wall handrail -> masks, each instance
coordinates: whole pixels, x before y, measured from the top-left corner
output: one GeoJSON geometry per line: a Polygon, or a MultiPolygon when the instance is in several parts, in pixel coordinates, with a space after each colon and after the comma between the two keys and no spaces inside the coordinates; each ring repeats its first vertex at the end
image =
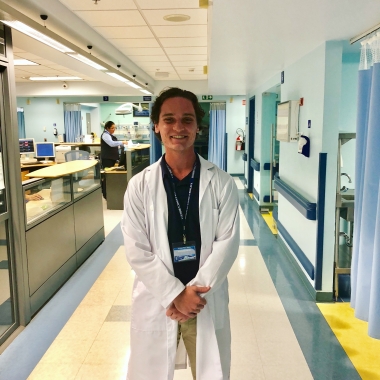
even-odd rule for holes
{"type": "Polygon", "coordinates": [[[251,162],[250,164],[252,168],[256,171],[260,171],[260,162],[256,161],[255,159],[251,158],[251,162]]]}
{"type": "Polygon", "coordinates": [[[276,190],[290,202],[306,219],[311,220],[316,220],[316,203],[311,202],[309,201],[295,190],[278,177],[275,177],[274,182],[276,190]]]}

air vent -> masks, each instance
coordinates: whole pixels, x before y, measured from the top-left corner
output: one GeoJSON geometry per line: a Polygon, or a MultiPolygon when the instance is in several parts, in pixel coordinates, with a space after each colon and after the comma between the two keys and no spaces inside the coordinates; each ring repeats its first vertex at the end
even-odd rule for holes
{"type": "Polygon", "coordinates": [[[155,72],[155,77],[165,78],[169,77],[169,73],[167,72],[155,72]]]}
{"type": "Polygon", "coordinates": [[[164,20],[172,22],[182,22],[186,21],[190,19],[190,16],[182,14],[171,14],[163,17],[164,20]]]}

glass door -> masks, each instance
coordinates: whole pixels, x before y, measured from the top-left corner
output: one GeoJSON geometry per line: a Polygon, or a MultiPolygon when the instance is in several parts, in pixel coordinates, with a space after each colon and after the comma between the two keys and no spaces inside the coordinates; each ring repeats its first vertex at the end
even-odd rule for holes
{"type": "Polygon", "coordinates": [[[7,204],[7,198],[6,196],[8,187],[6,161],[5,130],[4,105],[4,98],[5,100],[3,77],[6,68],[0,64],[0,345],[13,331],[16,323],[15,294],[14,284],[15,282],[14,258],[12,256],[12,247],[10,235],[10,213],[7,204]]]}

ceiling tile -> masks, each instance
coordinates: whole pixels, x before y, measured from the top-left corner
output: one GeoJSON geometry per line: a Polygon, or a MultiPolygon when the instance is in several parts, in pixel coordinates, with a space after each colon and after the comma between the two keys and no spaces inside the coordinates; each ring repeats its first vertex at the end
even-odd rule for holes
{"type": "Polygon", "coordinates": [[[207,55],[170,55],[169,58],[172,62],[197,61],[203,60],[207,60],[207,55]]]}
{"type": "Polygon", "coordinates": [[[168,58],[165,56],[129,56],[130,57],[127,57],[135,62],[147,62],[151,61],[162,62],[169,62],[168,58]]]}
{"type": "Polygon", "coordinates": [[[88,1],[80,0],[82,1],[74,0],[58,0],[68,8],[72,10],[89,10],[93,11],[114,10],[137,9],[136,5],[135,5],[133,0],[117,0],[107,1],[103,0],[103,1],[99,0],[97,4],[95,5],[94,1],[88,1]]]}
{"type": "Polygon", "coordinates": [[[159,10],[144,10],[143,13],[149,25],[166,25],[170,26],[177,25],[207,25],[207,10],[203,9],[181,9],[180,11],[177,9],[161,9],[159,10]],[[174,22],[165,20],[163,16],[171,15],[173,14],[181,14],[189,16],[190,18],[189,20],[181,22],[174,22]]]}
{"type": "Polygon", "coordinates": [[[163,47],[178,47],[191,46],[195,47],[200,46],[207,46],[207,37],[186,37],[182,38],[161,38],[160,41],[163,47]]]}
{"type": "Polygon", "coordinates": [[[124,47],[126,48],[120,48],[120,51],[129,56],[144,56],[148,55],[165,56],[165,52],[160,48],[130,48],[124,47]]]}
{"type": "Polygon", "coordinates": [[[131,10],[126,11],[79,11],[75,12],[79,17],[83,19],[86,23],[93,27],[106,26],[141,26],[146,24],[139,11],[131,10]]]}
{"type": "Polygon", "coordinates": [[[127,27],[110,26],[106,27],[94,27],[95,30],[105,38],[110,38],[114,39],[121,38],[119,39],[132,38],[153,38],[154,36],[148,26],[135,26],[127,27]]]}
{"type": "Polygon", "coordinates": [[[176,67],[176,72],[180,74],[187,74],[191,75],[198,74],[202,74],[203,76],[203,67],[197,66],[188,66],[186,67],[176,67]],[[192,70],[194,71],[189,71],[192,70]]]}
{"type": "MultiPolygon", "coordinates": [[[[177,62],[172,62],[174,67],[188,67],[190,64],[188,61],[175,61],[177,62]]],[[[195,60],[191,62],[191,65],[202,66],[202,67],[206,65],[207,65],[207,60],[195,60]]]]}
{"type": "Polygon", "coordinates": [[[180,79],[185,80],[207,80],[207,75],[185,75],[181,74],[180,77],[180,79]]]}
{"type": "Polygon", "coordinates": [[[179,25],[177,26],[152,26],[153,31],[159,38],[166,37],[190,37],[188,36],[195,37],[207,37],[207,25],[179,25]]]}
{"type": "Polygon", "coordinates": [[[179,9],[187,8],[188,9],[198,9],[199,7],[199,0],[144,0],[137,0],[137,2],[140,8],[143,9],[179,9]]]}
{"type": "Polygon", "coordinates": [[[166,68],[173,68],[174,66],[169,62],[161,62],[151,61],[148,61],[144,62],[140,62],[139,65],[142,68],[161,68],[159,69],[166,68]]]}
{"type": "Polygon", "coordinates": [[[192,54],[203,55],[201,54],[207,55],[207,47],[176,47],[174,48],[165,48],[166,53],[170,56],[175,55],[179,55],[188,54],[194,55],[192,54]]]}
{"type": "Polygon", "coordinates": [[[171,74],[169,72],[169,76],[165,77],[159,77],[153,76],[156,81],[159,81],[164,80],[162,81],[169,80],[180,80],[181,78],[176,74],[175,73],[171,74]]]}
{"type": "Polygon", "coordinates": [[[108,40],[117,47],[120,48],[128,47],[129,48],[151,48],[160,47],[160,46],[156,39],[152,38],[124,38],[116,39],[112,38],[108,40]]]}

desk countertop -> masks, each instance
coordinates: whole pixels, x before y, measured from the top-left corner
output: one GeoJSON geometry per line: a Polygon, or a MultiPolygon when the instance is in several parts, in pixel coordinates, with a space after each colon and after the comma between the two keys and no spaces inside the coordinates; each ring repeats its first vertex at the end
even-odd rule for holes
{"type": "Polygon", "coordinates": [[[63,163],[58,165],[55,165],[34,171],[26,175],[28,177],[49,178],[53,178],[71,174],[85,170],[94,166],[99,162],[96,160],[77,160],[63,163]]]}
{"type": "Polygon", "coordinates": [[[38,163],[36,162],[35,164],[31,164],[25,165],[21,164],[21,169],[25,169],[39,167],[41,168],[48,167],[52,166],[56,164],[55,162],[49,163],[38,163]]]}

